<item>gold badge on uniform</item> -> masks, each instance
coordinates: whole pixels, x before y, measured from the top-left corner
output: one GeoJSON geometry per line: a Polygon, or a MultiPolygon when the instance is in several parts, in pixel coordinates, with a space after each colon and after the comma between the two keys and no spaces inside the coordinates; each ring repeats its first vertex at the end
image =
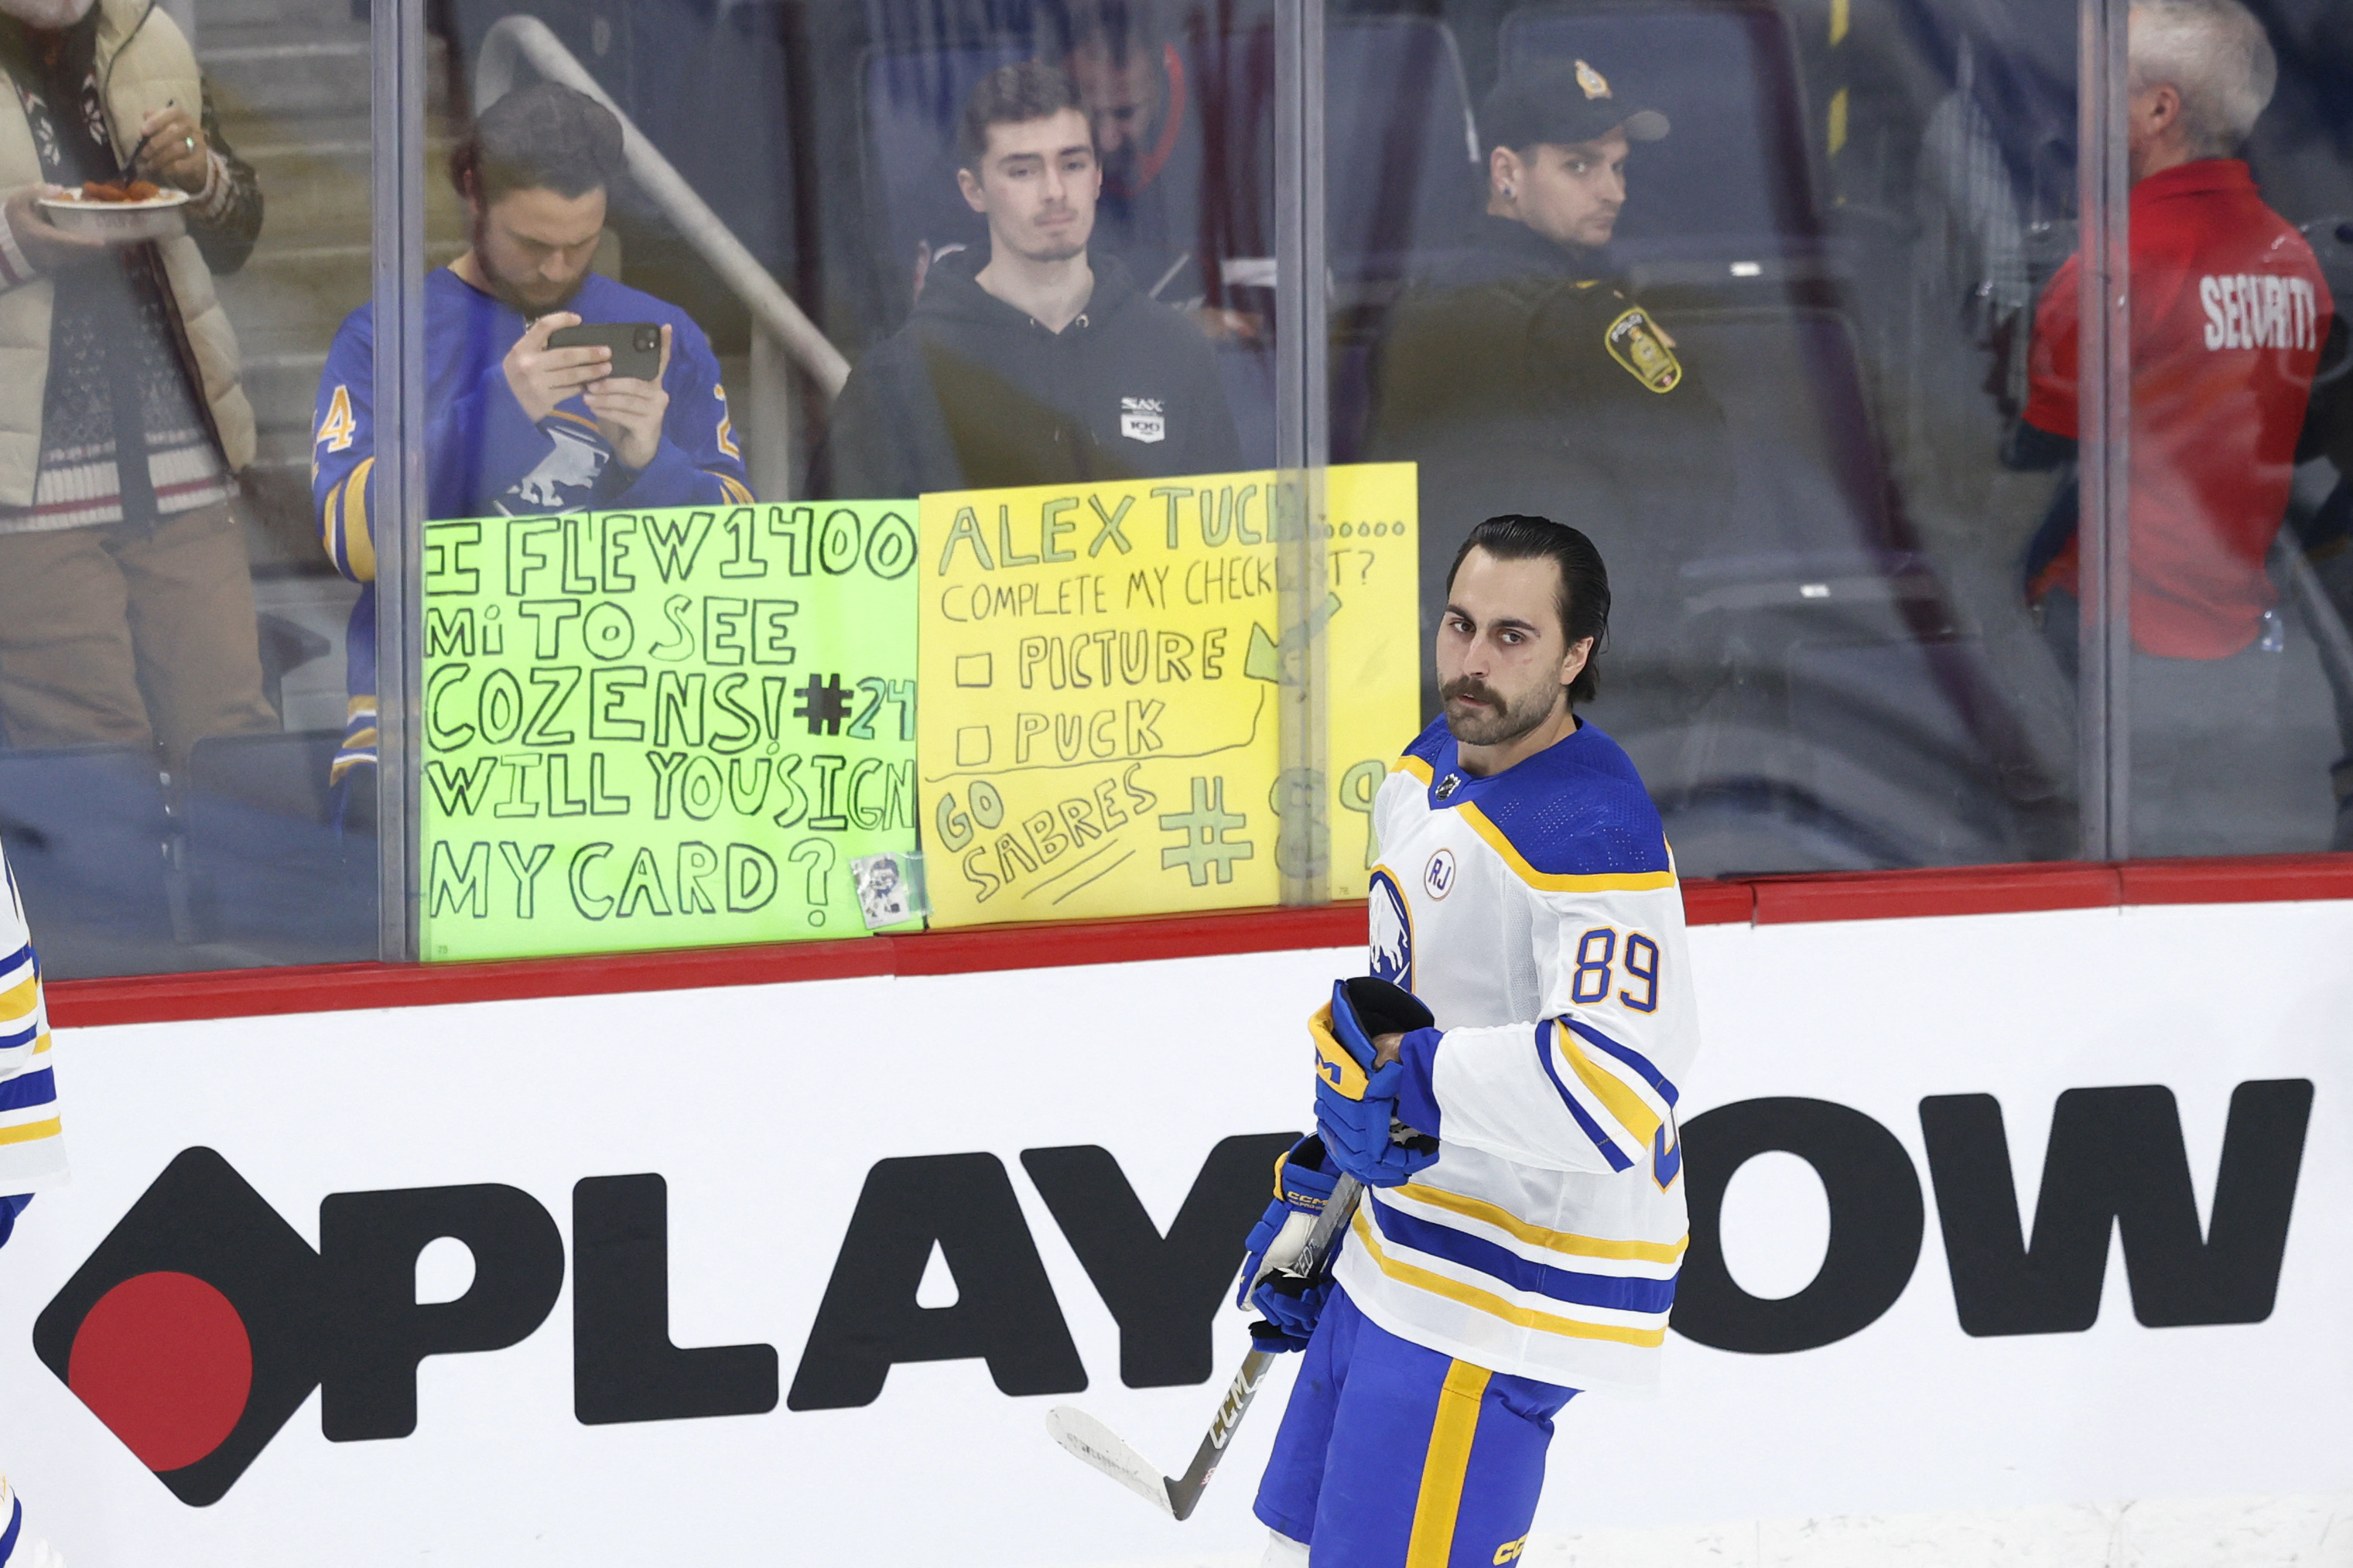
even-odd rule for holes
{"type": "Polygon", "coordinates": [[[1611,321],[1605,333],[1605,343],[1611,356],[1651,392],[1664,394],[1679,384],[1682,368],[1662,333],[1640,307],[1629,309],[1611,321]]]}
{"type": "Polygon", "coordinates": [[[1576,79],[1588,100],[1611,99],[1611,92],[1606,79],[1581,58],[1574,61],[1576,79]]]}

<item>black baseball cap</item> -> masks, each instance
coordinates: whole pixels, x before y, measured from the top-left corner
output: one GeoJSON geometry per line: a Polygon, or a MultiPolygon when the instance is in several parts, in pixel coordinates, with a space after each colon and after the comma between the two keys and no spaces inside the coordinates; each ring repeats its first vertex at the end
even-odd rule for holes
{"type": "Polygon", "coordinates": [[[1668,135],[1668,118],[1654,110],[1629,106],[1614,99],[1607,79],[1583,59],[1567,62],[1547,62],[1525,68],[1500,80],[1484,100],[1480,118],[1484,147],[1525,148],[1538,143],[1573,145],[1597,140],[1619,129],[1632,142],[1655,142],[1668,135]]]}

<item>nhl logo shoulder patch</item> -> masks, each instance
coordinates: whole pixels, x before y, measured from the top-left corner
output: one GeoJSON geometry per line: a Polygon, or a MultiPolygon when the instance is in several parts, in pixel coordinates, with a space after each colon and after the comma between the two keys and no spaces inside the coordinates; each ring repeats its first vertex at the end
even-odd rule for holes
{"type": "Polygon", "coordinates": [[[1121,435],[1126,438],[1147,444],[1162,442],[1166,437],[1166,417],[1163,400],[1156,398],[1123,396],[1121,400],[1121,435]]]}
{"type": "Polygon", "coordinates": [[[1605,344],[1611,356],[1649,390],[1659,395],[1669,392],[1681,382],[1682,369],[1665,336],[1641,307],[1632,307],[1617,316],[1605,331],[1605,344]]]}

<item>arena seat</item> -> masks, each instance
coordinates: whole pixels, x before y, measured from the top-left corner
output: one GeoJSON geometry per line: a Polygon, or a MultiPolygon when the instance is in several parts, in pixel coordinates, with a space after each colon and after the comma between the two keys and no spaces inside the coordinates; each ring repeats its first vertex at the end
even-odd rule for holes
{"type": "Polygon", "coordinates": [[[1334,279],[1344,281],[1403,275],[1420,255],[1455,243],[1476,207],[1476,174],[1482,159],[1459,47],[1451,27],[1428,17],[1394,16],[1336,21],[1326,27],[1325,74],[1326,234],[1334,279]]]}
{"type": "Polygon", "coordinates": [[[957,189],[954,127],[962,105],[983,77],[1001,66],[1031,58],[1033,51],[1025,39],[1007,38],[967,47],[868,52],[861,73],[863,136],[860,151],[876,259],[894,279],[908,274],[919,245],[982,244],[987,237],[984,224],[965,204],[957,189]]]}

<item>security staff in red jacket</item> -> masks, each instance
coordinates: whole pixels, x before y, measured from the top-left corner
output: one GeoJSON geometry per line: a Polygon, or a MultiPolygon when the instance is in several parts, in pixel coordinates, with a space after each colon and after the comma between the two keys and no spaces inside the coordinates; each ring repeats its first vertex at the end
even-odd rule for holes
{"type": "MultiPolygon", "coordinates": [[[[2129,499],[2133,847],[2135,854],[2203,854],[2326,848],[2333,813],[2327,768],[2340,748],[2310,636],[2285,617],[2264,563],[2287,508],[2297,438],[2334,305],[2308,244],[2260,197],[2246,163],[2227,155],[2244,140],[2276,81],[2275,57],[2257,21],[2237,0],[2138,0],[2131,6],[2129,91],[2131,363],[2129,499]]],[[[2056,274],[2037,310],[2025,444],[2052,449],[2077,437],[2079,257],[2056,274]]],[[[2078,554],[2070,503],[2045,531],[2029,583],[2065,658],[2076,625],[2078,554]]]]}

